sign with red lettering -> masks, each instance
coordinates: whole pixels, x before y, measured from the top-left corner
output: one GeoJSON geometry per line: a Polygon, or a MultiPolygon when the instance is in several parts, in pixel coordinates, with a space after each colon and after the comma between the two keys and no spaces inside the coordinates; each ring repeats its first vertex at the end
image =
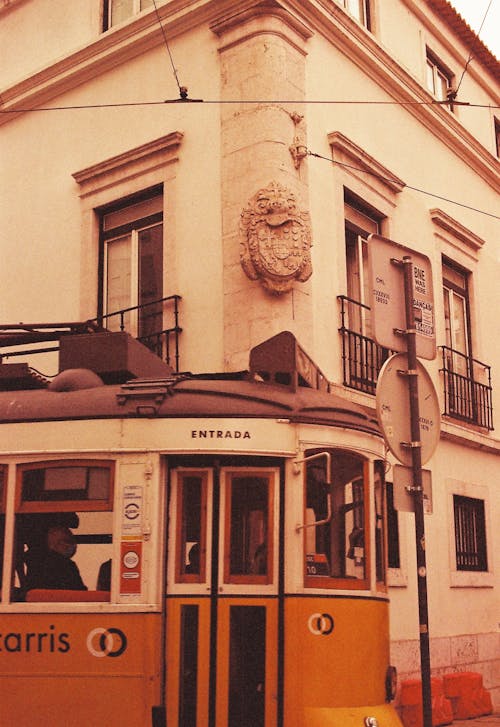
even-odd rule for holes
{"type": "Polygon", "coordinates": [[[123,541],[121,544],[120,569],[120,594],[137,594],[141,593],[142,570],[142,541],[123,541]]]}
{"type": "Polygon", "coordinates": [[[373,339],[381,346],[397,352],[406,352],[407,347],[405,332],[406,328],[406,313],[403,269],[401,265],[404,257],[410,257],[413,269],[412,282],[412,293],[416,335],[416,355],[426,359],[434,359],[436,354],[435,315],[432,278],[432,269],[430,259],[425,255],[379,235],[371,234],[368,238],[368,255],[371,319],[373,339]]]}

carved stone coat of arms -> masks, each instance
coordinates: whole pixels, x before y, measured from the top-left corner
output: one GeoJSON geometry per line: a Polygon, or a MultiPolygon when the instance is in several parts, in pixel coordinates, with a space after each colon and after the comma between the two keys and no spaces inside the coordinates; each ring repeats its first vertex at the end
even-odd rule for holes
{"type": "Polygon", "coordinates": [[[304,282],[312,275],[312,269],[310,256],[311,238],[309,212],[299,210],[296,198],[293,192],[276,182],[272,182],[265,188],[261,189],[254,195],[241,215],[241,243],[240,254],[241,264],[248,277],[253,280],[259,280],[265,289],[275,294],[286,292],[292,288],[294,281],[304,282]]]}

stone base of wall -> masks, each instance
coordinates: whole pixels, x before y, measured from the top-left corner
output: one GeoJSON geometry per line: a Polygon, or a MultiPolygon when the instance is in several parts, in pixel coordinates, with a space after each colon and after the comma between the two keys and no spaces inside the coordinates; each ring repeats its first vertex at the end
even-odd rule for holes
{"type": "MultiPolygon", "coordinates": [[[[478,672],[482,675],[484,688],[488,690],[492,699],[494,711],[500,711],[500,633],[492,633],[459,635],[448,637],[431,638],[430,643],[431,676],[441,676],[447,673],[468,671],[473,672],[478,672]]],[[[420,645],[418,640],[391,641],[391,663],[397,668],[399,685],[405,679],[420,679],[420,645]]],[[[399,688],[396,698],[396,707],[399,703],[399,688]]]]}

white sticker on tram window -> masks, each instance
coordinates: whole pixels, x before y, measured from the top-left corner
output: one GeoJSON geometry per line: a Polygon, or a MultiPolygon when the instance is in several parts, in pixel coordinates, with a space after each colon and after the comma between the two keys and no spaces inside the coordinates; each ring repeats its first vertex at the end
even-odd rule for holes
{"type": "Polygon", "coordinates": [[[123,500],[122,529],[123,533],[128,535],[135,534],[140,534],[142,530],[143,498],[143,489],[142,485],[125,485],[123,489],[123,500]]]}

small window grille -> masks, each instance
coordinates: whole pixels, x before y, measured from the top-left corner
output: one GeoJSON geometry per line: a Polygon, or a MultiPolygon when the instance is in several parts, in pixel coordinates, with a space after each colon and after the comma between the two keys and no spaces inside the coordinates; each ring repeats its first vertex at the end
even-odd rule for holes
{"type": "Polygon", "coordinates": [[[487,560],[485,516],[484,500],[462,496],[453,495],[454,509],[455,533],[456,560],[458,571],[487,571],[487,560]]]}

